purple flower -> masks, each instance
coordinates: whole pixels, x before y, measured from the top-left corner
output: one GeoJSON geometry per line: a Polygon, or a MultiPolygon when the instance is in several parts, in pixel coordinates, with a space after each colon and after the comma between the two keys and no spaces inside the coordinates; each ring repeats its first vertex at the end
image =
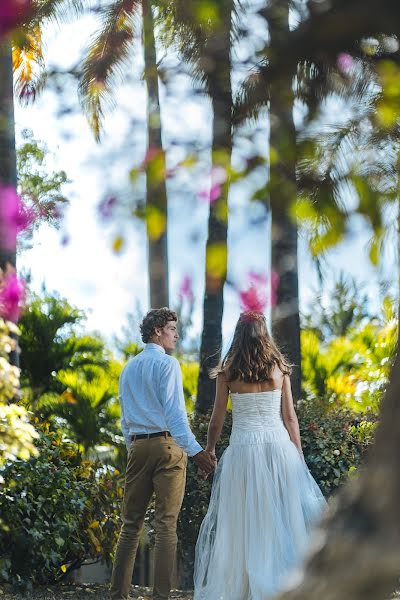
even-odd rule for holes
{"type": "Polygon", "coordinates": [[[112,217],[113,210],[117,202],[117,198],[112,196],[102,201],[98,208],[99,213],[101,217],[105,218],[103,219],[108,219],[112,217]]]}
{"type": "Polygon", "coordinates": [[[194,299],[194,295],[192,287],[192,279],[189,275],[185,275],[183,278],[179,291],[179,296],[181,300],[186,299],[191,303],[194,299]]]}
{"type": "Polygon", "coordinates": [[[21,308],[24,302],[26,294],[25,293],[25,283],[23,279],[18,278],[15,272],[10,272],[3,278],[3,282],[0,286],[0,316],[6,320],[8,320],[16,322],[20,316],[21,308]]]}
{"type": "Polygon", "coordinates": [[[3,247],[8,250],[12,250],[16,248],[17,235],[28,228],[33,222],[35,218],[35,213],[33,209],[27,207],[22,201],[20,197],[12,186],[0,186],[0,228],[1,242],[3,247]]]}

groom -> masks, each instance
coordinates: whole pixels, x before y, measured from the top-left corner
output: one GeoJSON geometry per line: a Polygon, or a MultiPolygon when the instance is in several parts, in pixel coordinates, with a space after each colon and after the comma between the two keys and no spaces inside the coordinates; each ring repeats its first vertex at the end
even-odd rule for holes
{"type": "Polygon", "coordinates": [[[198,443],[189,426],[185,407],[180,366],[176,359],[165,352],[174,350],[178,338],[176,313],[166,308],[149,310],[140,326],[142,339],[146,345],[144,350],[126,365],[121,375],[119,389],[121,408],[121,424],[128,451],[128,458],[122,514],[123,523],[116,550],[111,583],[111,600],[124,600],[128,598],[135,558],[141,531],[147,508],[154,491],[156,500],[155,509],[155,560],[153,600],[168,600],[170,591],[177,543],[176,527],[185,489],[187,455],[191,457],[200,470],[209,475],[214,469],[213,459],[198,443]]]}

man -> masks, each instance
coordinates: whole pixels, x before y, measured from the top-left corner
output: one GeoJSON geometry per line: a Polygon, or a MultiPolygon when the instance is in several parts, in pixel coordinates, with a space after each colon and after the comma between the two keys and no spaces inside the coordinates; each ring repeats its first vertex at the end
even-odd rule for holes
{"type": "Polygon", "coordinates": [[[187,454],[191,457],[201,471],[206,475],[214,470],[214,459],[199,445],[189,426],[184,401],[181,372],[177,359],[165,353],[174,349],[178,338],[176,313],[166,308],[149,310],[140,327],[145,349],[128,363],[121,374],[119,389],[121,406],[121,424],[128,451],[128,455],[122,516],[123,523],[116,551],[111,584],[111,600],[124,600],[128,598],[136,552],[147,507],[154,491],[156,500],[155,509],[155,563],[153,600],[168,600],[170,591],[177,543],[176,527],[185,489],[187,454]]]}

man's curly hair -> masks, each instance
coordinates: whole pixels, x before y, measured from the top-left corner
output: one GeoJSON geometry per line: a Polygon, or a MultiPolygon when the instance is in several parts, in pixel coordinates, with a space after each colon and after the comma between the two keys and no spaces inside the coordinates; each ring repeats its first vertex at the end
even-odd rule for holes
{"type": "Polygon", "coordinates": [[[167,307],[156,309],[151,309],[145,316],[142,321],[140,325],[141,336],[144,343],[148,343],[151,339],[154,334],[156,328],[162,328],[166,326],[169,321],[177,321],[178,319],[177,314],[171,310],[167,307]]]}

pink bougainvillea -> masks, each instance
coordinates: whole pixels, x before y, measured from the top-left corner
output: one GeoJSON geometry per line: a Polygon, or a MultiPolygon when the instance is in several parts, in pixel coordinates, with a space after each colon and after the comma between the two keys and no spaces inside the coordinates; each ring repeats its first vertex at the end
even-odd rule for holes
{"type": "Polygon", "coordinates": [[[0,186],[0,227],[1,245],[7,250],[14,250],[16,246],[17,235],[28,228],[33,222],[35,218],[35,214],[33,209],[27,208],[13,186],[0,186]]]}
{"type": "Polygon", "coordinates": [[[26,294],[25,291],[25,283],[23,279],[17,277],[16,273],[13,270],[8,272],[0,278],[0,315],[3,319],[16,322],[19,318],[22,307],[24,303],[26,294]]]}
{"type": "Polygon", "coordinates": [[[179,291],[179,296],[181,300],[185,299],[191,302],[194,300],[194,295],[192,287],[192,278],[188,275],[184,275],[184,276],[181,283],[179,291]]]}
{"type": "Polygon", "coordinates": [[[210,188],[200,190],[197,195],[199,199],[204,200],[212,204],[221,197],[222,189],[222,184],[227,180],[227,174],[226,169],[220,166],[214,166],[211,171],[211,184],[210,188]]]}

